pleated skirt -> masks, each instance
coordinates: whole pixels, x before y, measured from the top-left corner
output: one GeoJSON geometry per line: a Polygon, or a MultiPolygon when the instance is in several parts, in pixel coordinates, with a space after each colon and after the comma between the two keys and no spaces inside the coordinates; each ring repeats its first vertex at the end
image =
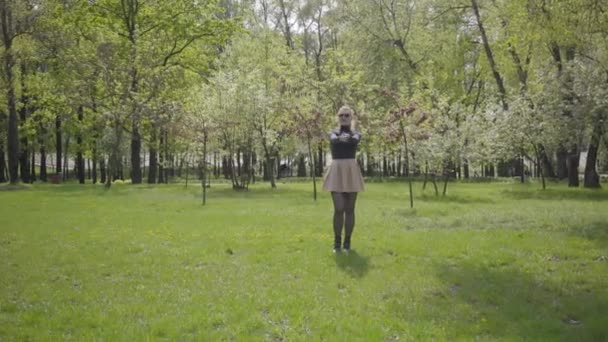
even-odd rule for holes
{"type": "Polygon", "coordinates": [[[331,192],[360,192],[364,191],[364,182],[359,165],[355,159],[333,159],[324,178],[323,190],[331,192]]]}

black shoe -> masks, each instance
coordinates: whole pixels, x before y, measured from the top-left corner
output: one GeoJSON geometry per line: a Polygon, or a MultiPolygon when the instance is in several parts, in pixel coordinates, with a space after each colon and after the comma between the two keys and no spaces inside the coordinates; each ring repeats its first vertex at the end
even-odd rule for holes
{"type": "Polygon", "coordinates": [[[334,242],[333,252],[336,253],[340,251],[341,249],[341,236],[336,236],[334,242]]]}
{"type": "Polygon", "coordinates": [[[350,240],[345,240],[343,246],[343,251],[345,252],[349,252],[351,248],[350,245],[350,240]]]}

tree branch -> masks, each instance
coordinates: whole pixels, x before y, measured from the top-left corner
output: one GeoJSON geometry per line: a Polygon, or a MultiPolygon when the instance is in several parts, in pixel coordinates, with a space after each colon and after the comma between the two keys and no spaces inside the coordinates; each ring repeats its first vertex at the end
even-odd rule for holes
{"type": "Polygon", "coordinates": [[[177,48],[177,46],[178,40],[176,39],[171,50],[165,57],[162,64],[164,66],[166,66],[169,60],[173,57],[180,54],[181,53],[190,45],[195,41],[202,38],[206,36],[210,36],[210,34],[201,34],[189,38],[180,48],[177,48]]]}
{"type": "Polygon", "coordinates": [[[459,6],[449,7],[444,10],[435,16],[431,18],[431,21],[434,21],[438,19],[444,15],[452,11],[457,10],[467,10],[471,8],[471,6],[463,5],[461,6],[459,6]]]}

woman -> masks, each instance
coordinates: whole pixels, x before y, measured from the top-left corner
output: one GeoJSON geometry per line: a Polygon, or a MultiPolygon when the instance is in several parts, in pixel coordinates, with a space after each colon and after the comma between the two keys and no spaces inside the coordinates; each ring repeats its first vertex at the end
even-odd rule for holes
{"type": "Polygon", "coordinates": [[[338,121],[340,127],[329,132],[329,136],[332,156],[332,161],[324,180],[323,190],[331,192],[334,208],[333,226],[335,235],[333,252],[338,252],[342,248],[347,253],[351,247],[351,236],[354,229],[355,221],[355,204],[358,192],[363,191],[364,186],[363,179],[359,166],[355,159],[357,147],[361,138],[360,134],[352,128],[353,110],[347,106],[342,106],[338,112],[338,121]],[[345,232],[344,240],[342,246],[342,232],[344,226],[345,232]]]}

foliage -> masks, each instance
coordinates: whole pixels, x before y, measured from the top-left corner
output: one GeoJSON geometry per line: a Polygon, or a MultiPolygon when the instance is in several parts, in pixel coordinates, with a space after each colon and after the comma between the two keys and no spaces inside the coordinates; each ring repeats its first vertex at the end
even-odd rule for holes
{"type": "MultiPolygon", "coordinates": [[[[360,150],[366,163],[395,154],[403,158],[405,151],[391,112],[415,103],[429,118],[423,128],[405,124],[405,134],[412,135],[410,171],[421,171],[428,164],[434,171],[459,170],[464,165],[479,168],[522,157],[529,168],[544,160],[558,168],[560,150],[574,154],[586,151],[598,131],[606,141],[605,85],[608,80],[607,12],[602,3],[592,0],[545,1],[509,0],[406,0],[394,1],[338,0],[175,1],[105,0],[69,2],[54,0],[41,3],[5,1],[25,30],[15,38],[12,53],[25,72],[15,67],[17,108],[30,108],[31,114],[21,123],[21,136],[49,148],[54,147],[54,122],[59,119],[66,138],[78,136],[83,140],[77,148],[90,157],[99,149],[101,158],[138,153],[133,141],[143,142],[142,152],[159,151],[161,131],[167,134],[166,159],[188,154],[197,139],[197,117],[203,115],[211,128],[220,130],[209,136],[212,149],[228,153],[227,144],[246,147],[269,162],[309,151],[297,126],[314,120],[313,147],[327,153],[321,135],[334,123],[334,112],[345,103],[355,109],[358,128],[364,136],[360,150]],[[77,119],[78,108],[84,108],[84,118],[77,119]],[[221,128],[233,130],[230,134],[220,134],[221,128]]],[[[6,139],[5,119],[0,137],[6,139]]],[[[6,92],[0,98],[6,104],[6,92]]]]}

